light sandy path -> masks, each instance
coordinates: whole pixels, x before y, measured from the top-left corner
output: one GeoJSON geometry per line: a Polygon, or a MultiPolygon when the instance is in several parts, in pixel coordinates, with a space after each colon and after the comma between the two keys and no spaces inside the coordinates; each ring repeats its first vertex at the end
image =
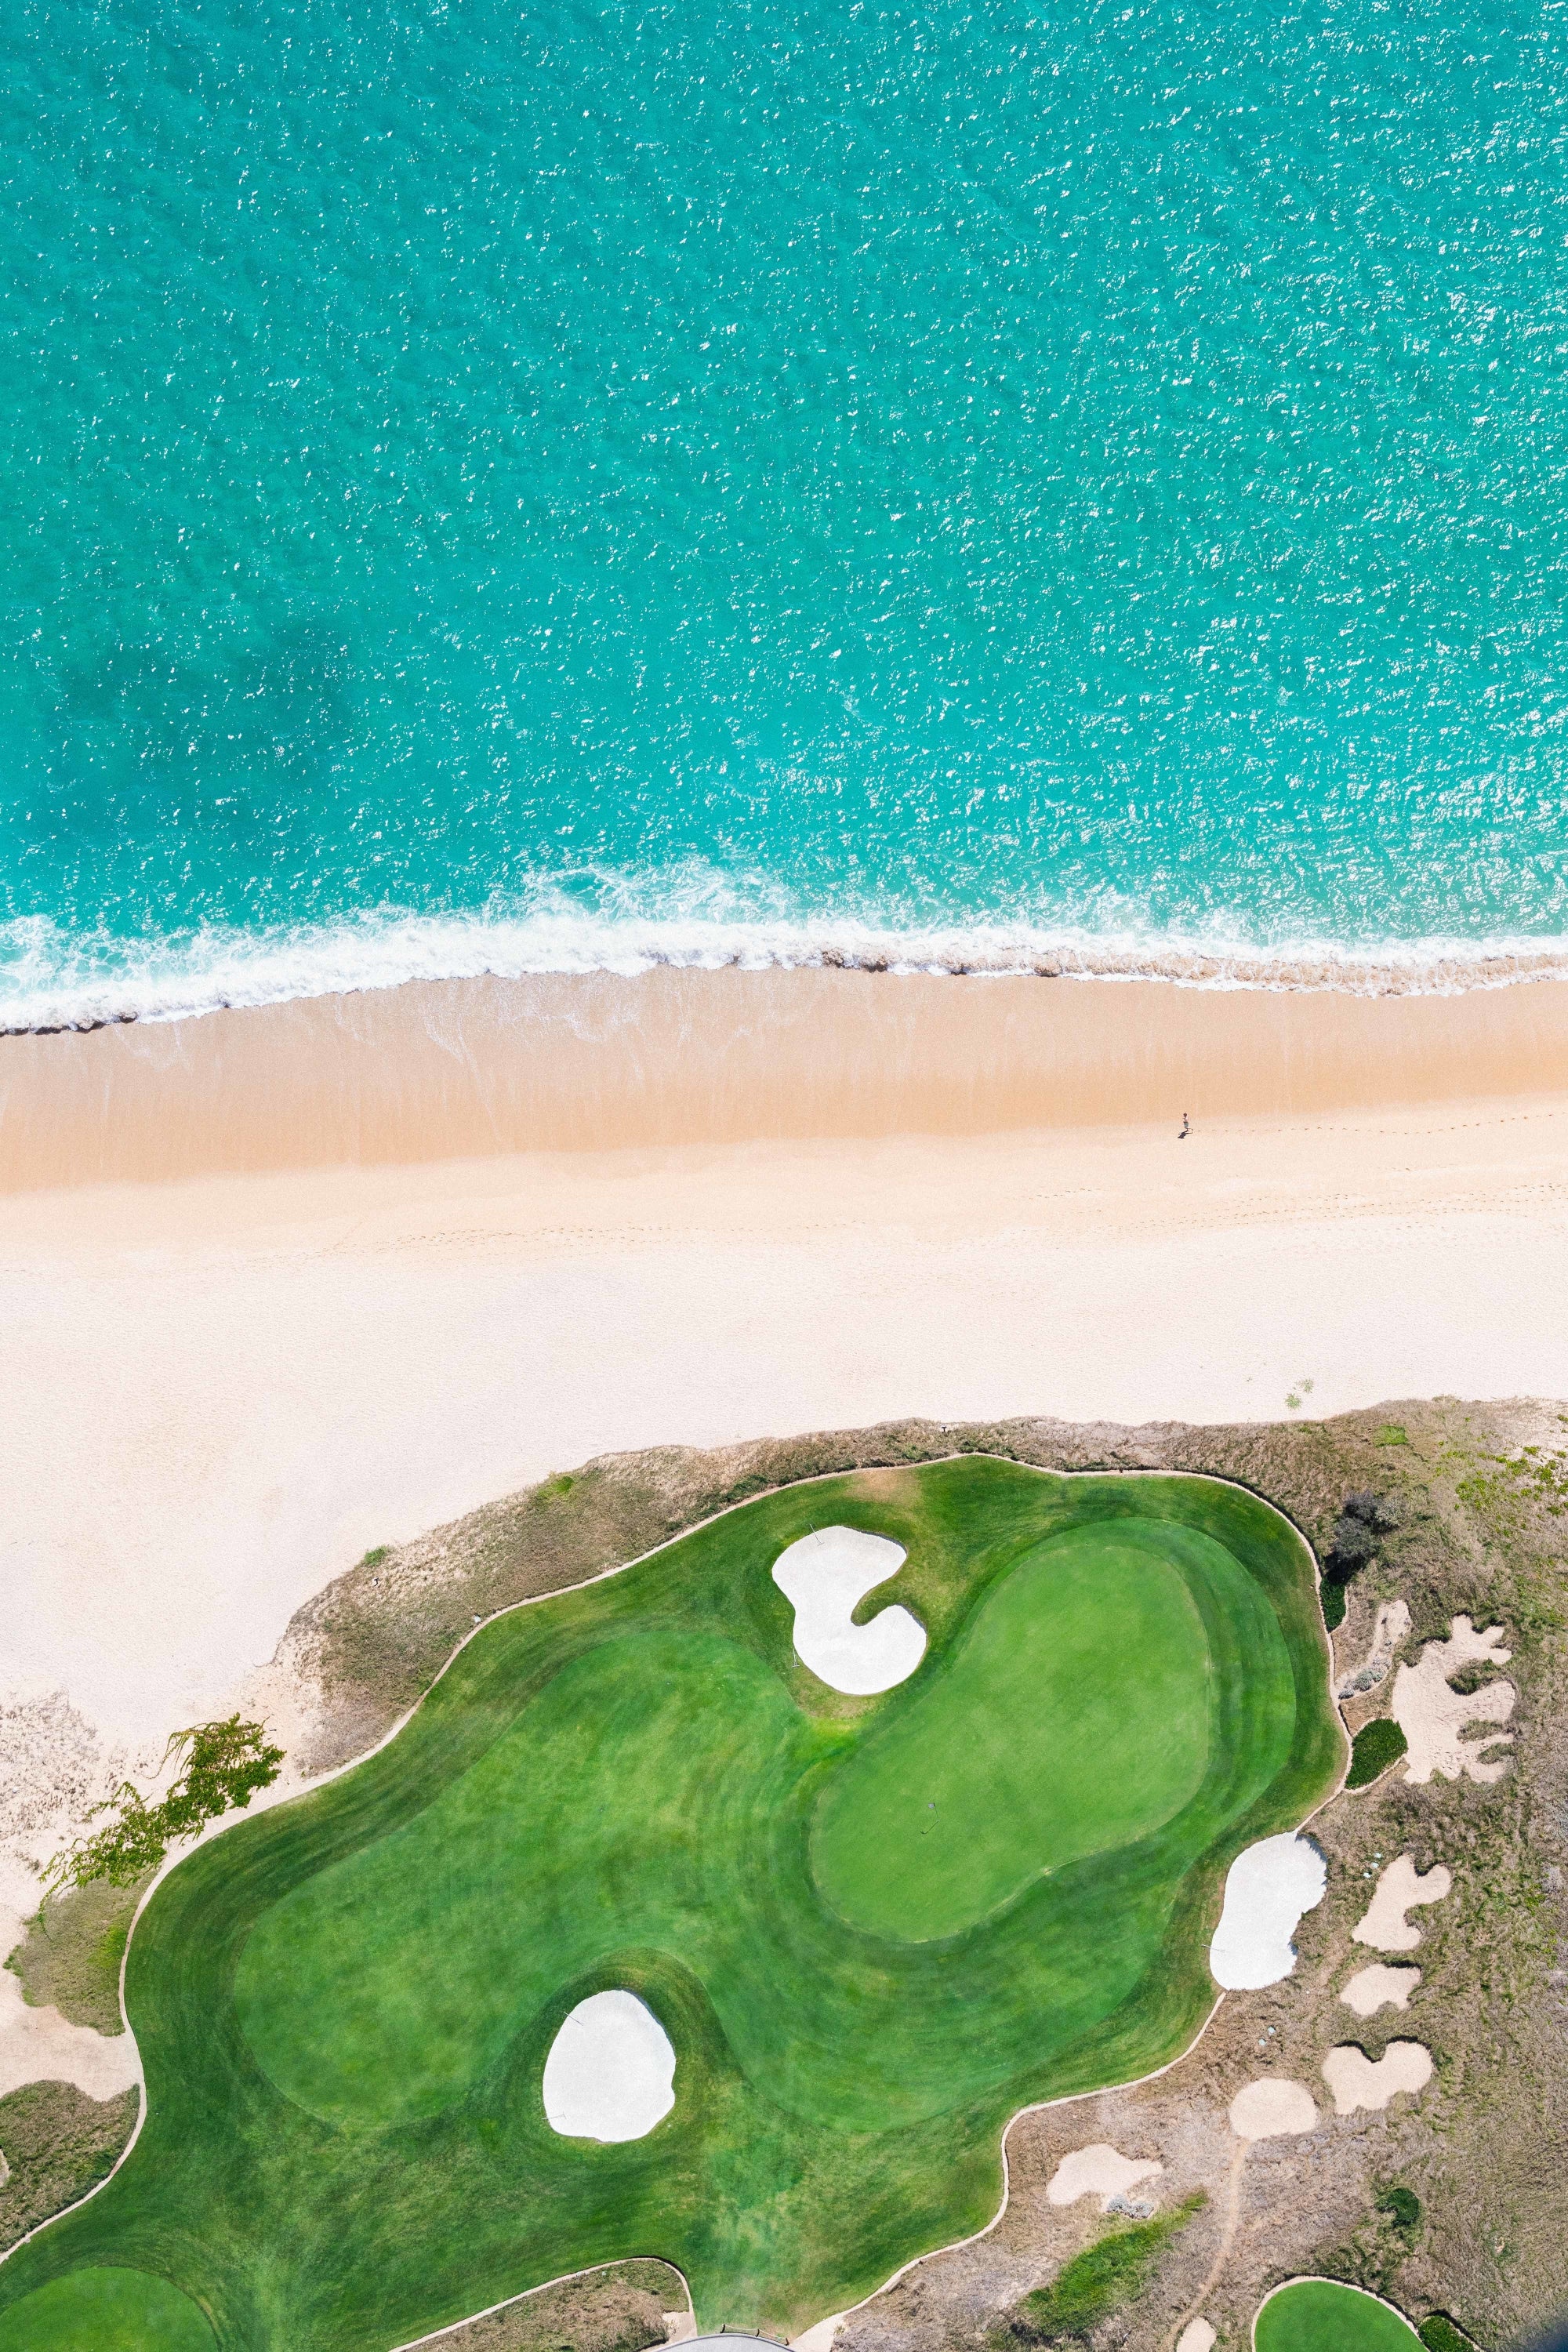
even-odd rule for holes
{"type": "Polygon", "coordinates": [[[1300,2137],[1315,2129],[1319,2121],[1317,2105],[1304,2084],[1288,2078],[1264,2077],[1244,2085],[1231,2100],[1227,2116],[1236,2142],[1230,2165],[1221,2234],[1209,2272],[1197,2294],[1171,2331],[1165,2343],[1176,2352],[1206,2352],[1217,2338],[1210,2324],[1202,2318],[1202,2310],[1221,2279],[1233,2245],[1239,2222],[1243,2173],[1250,2147],[1258,2141],[1281,2137],[1300,2137]]]}
{"type": "MultiPolygon", "coordinates": [[[[1192,2328],[1202,2324],[1202,2308],[1215,2289],[1228,2260],[1239,2222],[1242,2179],[1250,2141],[1239,2135],[1231,2158],[1220,2237],[1211,2266],[1194,2299],[1175,2324],[1165,2341],[1168,2347],[1185,2345],[1192,2328]]],[[[1207,2340],[1211,2345],[1215,2339],[1211,2329],[1207,2340]]],[[[1234,2127],[1235,2105],[1233,2101],[1232,2113],[1234,2127]]]]}
{"type": "Polygon", "coordinates": [[[1404,1853],[1381,1872],[1369,1908],[1352,1931],[1352,1939],[1378,1950],[1395,1952],[1414,1950],[1422,1941],[1423,1930],[1406,1918],[1409,1909],[1444,1900],[1451,1891],[1452,1878],[1447,1867],[1438,1863],[1425,1874],[1418,1873],[1412,1857],[1404,1853]]]}

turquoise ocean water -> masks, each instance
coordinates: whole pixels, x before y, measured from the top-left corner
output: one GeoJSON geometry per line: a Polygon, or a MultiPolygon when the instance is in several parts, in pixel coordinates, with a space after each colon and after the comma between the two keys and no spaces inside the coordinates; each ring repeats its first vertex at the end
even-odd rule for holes
{"type": "Polygon", "coordinates": [[[942,5],[852,0],[16,0],[1,23],[5,247],[0,331],[0,1019],[16,1024],[184,1008],[435,971],[845,952],[1023,964],[1065,941],[1098,961],[1177,968],[1192,942],[1283,976],[1324,951],[1423,973],[1434,954],[1562,953],[1568,933],[1563,727],[1568,709],[1568,17],[1558,5],[942,5]]]}

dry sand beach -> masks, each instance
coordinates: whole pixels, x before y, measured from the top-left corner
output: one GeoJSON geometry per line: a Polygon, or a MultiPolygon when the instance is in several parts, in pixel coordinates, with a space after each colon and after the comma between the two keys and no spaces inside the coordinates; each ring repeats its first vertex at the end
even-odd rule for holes
{"type": "Polygon", "coordinates": [[[1082,1420],[1305,1418],[1406,1393],[1568,1395],[1568,984],[1548,982],[1443,997],[1192,990],[1149,983],[664,971],[636,978],[449,983],[89,1033],[0,1040],[4,1187],[5,1687],[37,1697],[58,1689],[104,1739],[135,1751],[231,1698],[304,1598],[360,1555],[600,1452],[866,1423],[910,1412],[956,1419],[1032,1410],[1082,1420]]]}

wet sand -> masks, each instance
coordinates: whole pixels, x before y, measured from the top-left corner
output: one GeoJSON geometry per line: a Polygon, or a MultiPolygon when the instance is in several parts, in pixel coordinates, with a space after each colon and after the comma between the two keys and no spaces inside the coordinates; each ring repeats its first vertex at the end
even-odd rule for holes
{"type": "Polygon", "coordinates": [[[503,1154],[1093,1129],[1153,1122],[1365,1110],[1568,1090],[1568,981],[1554,980],[1437,996],[1196,989],[1152,982],[895,976],[829,970],[701,972],[660,969],[640,975],[450,981],[77,1034],[0,1038],[0,1189],[10,1191],[237,1172],[414,1163],[503,1154]]]}

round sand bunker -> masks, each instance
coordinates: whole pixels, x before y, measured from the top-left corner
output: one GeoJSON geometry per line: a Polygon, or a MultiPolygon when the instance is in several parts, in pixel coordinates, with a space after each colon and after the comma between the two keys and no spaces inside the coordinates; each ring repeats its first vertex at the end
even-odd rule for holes
{"type": "Polygon", "coordinates": [[[1311,2095],[1304,2084],[1289,2079],[1260,2078],[1245,2086],[1233,2099],[1228,2111],[1231,2129],[1240,2140],[1254,2141],[1282,2136],[1297,2136],[1312,2131],[1318,2124],[1318,2112],[1311,2095]]]}
{"type": "Polygon", "coordinates": [[[646,2137],[674,2105],[675,2051],[658,2021],[641,2000],[626,1990],[599,1992],[580,2003],[567,2015],[551,2048],[543,2071],[542,2095],[547,2121],[559,2135],[614,2144],[646,2137]]]}

